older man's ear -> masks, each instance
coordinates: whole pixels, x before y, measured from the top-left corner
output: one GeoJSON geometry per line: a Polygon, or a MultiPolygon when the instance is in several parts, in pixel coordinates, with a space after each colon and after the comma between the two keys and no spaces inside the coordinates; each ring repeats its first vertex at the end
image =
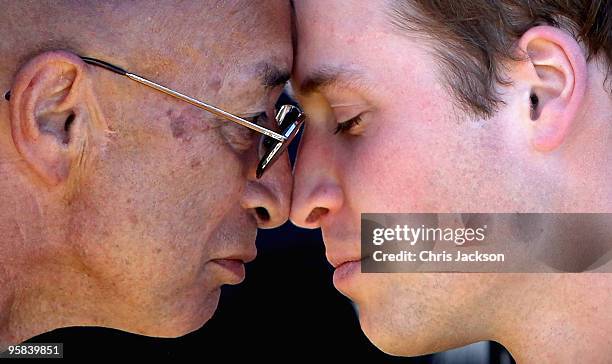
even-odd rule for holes
{"type": "Polygon", "coordinates": [[[18,71],[10,91],[10,122],[12,137],[18,152],[26,163],[45,184],[57,185],[67,180],[75,164],[80,162],[91,135],[92,118],[97,117],[96,107],[85,70],[86,64],[76,55],[65,51],[50,51],[38,55],[31,59],[18,71]]]}

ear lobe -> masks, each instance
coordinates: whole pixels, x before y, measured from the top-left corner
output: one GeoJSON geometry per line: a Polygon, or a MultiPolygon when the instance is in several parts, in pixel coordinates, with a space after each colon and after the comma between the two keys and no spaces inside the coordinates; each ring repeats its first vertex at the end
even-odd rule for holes
{"type": "Polygon", "coordinates": [[[528,71],[524,73],[525,81],[532,86],[525,105],[530,109],[532,124],[532,143],[535,149],[544,152],[556,149],[564,142],[571,131],[571,127],[578,117],[586,91],[587,77],[587,71],[586,58],[584,52],[576,40],[567,32],[551,26],[539,26],[530,29],[522,36],[519,42],[519,48],[528,56],[527,65],[528,71]]]}
{"type": "Polygon", "coordinates": [[[84,64],[78,56],[62,51],[54,51],[41,54],[30,60],[18,73],[11,89],[10,104],[11,131],[16,148],[22,157],[44,182],[50,185],[58,185],[69,177],[72,161],[78,156],[80,142],[85,136],[84,119],[87,115],[86,99],[83,88],[84,64]]]}

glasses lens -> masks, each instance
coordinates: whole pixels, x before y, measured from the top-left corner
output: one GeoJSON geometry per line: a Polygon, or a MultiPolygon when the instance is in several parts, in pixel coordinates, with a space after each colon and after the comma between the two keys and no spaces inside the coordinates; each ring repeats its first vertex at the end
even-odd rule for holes
{"type": "Polygon", "coordinates": [[[266,136],[261,139],[259,150],[260,161],[256,172],[257,178],[261,178],[265,170],[272,165],[290,144],[297,134],[304,120],[303,112],[298,107],[291,105],[285,105],[281,107],[276,116],[277,122],[282,135],[285,136],[286,140],[282,142],[270,137],[266,136]]]}

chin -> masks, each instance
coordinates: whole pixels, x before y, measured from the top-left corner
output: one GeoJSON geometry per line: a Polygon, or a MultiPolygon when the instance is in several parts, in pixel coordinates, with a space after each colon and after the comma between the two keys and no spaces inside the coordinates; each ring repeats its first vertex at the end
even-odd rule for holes
{"type": "Polygon", "coordinates": [[[218,289],[208,293],[208,294],[200,300],[190,302],[186,302],[182,305],[178,305],[181,311],[168,311],[163,315],[159,315],[156,321],[155,327],[151,330],[140,334],[153,337],[172,338],[178,338],[190,333],[199,329],[211,319],[217,308],[221,291],[218,289]]]}
{"type": "Polygon", "coordinates": [[[421,323],[413,322],[409,319],[404,318],[402,314],[398,312],[383,312],[377,311],[373,313],[365,308],[361,313],[359,317],[361,328],[368,339],[380,350],[387,354],[395,356],[411,357],[425,355],[458,347],[463,344],[451,345],[453,344],[448,342],[448,337],[442,333],[437,333],[435,328],[425,329],[414,329],[418,326],[421,327],[426,326],[421,323]]]}
{"type": "Polygon", "coordinates": [[[421,354],[417,351],[407,351],[405,346],[412,346],[407,342],[405,342],[395,335],[389,324],[366,318],[362,315],[359,319],[362,330],[367,338],[380,350],[387,354],[395,356],[416,356],[421,354]]]}

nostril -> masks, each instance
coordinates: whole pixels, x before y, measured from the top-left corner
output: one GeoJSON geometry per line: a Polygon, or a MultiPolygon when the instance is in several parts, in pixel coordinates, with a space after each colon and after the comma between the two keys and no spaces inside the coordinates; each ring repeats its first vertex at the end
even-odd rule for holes
{"type": "Polygon", "coordinates": [[[307,224],[308,223],[313,223],[317,221],[323,216],[329,212],[329,209],[321,207],[315,207],[310,213],[306,219],[307,224]]]}
{"type": "Polygon", "coordinates": [[[267,223],[269,220],[270,222],[270,215],[267,209],[263,207],[258,207],[254,209],[256,210],[255,211],[259,220],[262,222],[267,223]]]}

